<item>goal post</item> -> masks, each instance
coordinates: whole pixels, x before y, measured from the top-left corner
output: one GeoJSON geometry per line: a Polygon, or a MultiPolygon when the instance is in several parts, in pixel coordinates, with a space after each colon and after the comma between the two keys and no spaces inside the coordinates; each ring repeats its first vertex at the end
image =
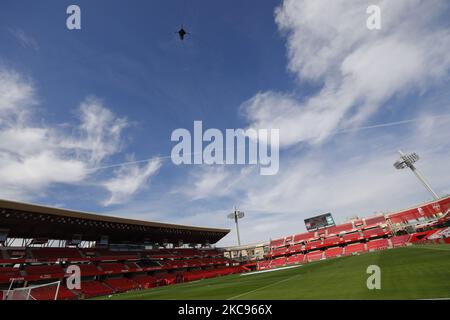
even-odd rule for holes
{"type": "Polygon", "coordinates": [[[18,288],[13,288],[14,279],[12,279],[11,283],[8,290],[3,290],[3,300],[57,300],[59,292],[61,281],[58,281],[39,285],[35,285],[26,287],[18,288]]]}

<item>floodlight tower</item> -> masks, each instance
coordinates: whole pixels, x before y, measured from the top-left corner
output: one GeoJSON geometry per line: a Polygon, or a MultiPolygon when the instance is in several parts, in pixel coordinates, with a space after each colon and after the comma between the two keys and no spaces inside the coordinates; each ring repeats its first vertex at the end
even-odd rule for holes
{"type": "Polygon", "coordinates": [[[240,239],[239,227],[238,224],[238,220],[243,218],[244,216],[244,212],[240,211],[237,210],[235,206],[234,208],[234,212],[230,213],[227,217],[230,219],[234,219],[236,226],[237,235],[238,241],[238,246],[242,245],[241,244],[240,239]]]}
{"type": "Polygon", "coordinates": [[[415,175],[422,183],[425,187],[432,195],[435,200],[439,200],[439,197],[426,180],[422,174],[418,171],[414,165],[414,163],[418,161],[419,157],[417,153],[404,154],[403,152],[399,150],[400,158],[401,159],[397,160],[394,164],[395,169],[403,169],[407,167],[411,169],[411,170],[415,175]]]}

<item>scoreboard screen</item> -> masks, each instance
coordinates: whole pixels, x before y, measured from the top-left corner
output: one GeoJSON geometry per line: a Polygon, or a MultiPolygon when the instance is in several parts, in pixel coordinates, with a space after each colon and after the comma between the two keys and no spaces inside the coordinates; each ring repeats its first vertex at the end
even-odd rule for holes
{"type": "Polygon", "coordinates": [[[335,223],[331,213],[328,213],[309,218],[304,220],[305,222],[306,229],[309,231],[315,230],[321,228],[333,226],[335,225],[335,223]]]}

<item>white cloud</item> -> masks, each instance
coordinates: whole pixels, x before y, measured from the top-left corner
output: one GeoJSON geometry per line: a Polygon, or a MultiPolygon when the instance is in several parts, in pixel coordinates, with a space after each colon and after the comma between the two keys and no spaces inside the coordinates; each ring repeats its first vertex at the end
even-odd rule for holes
{"type": "Polygon", "coordinates": [[[120,151],[121,135],[123,131],[128,125],[126,118],[119,118],[107,108],[103,104],[100,100],[94,97],[89,97],[81,104],[79,108],[80,124],[78,128],[78,133],[76,137],[71,139],[66,139],[61,143],[64,147],[77,150],[78,156],[85,157],[87,162],[96,167],[103,159],[120,151]]]}
{"type": "Polygon", "coordinates": [[[40,50],[39,49],[39,46],[36,40],[31,36],[21,29],[19,28],[10,28],[9,31],[17,40],[19,44],[25,48],[30,48],[36,51],[40,50]]]}
{"type": "Polygon", "coordinates": [[[359,124],[384,107],[385,103],[394,96],[415,91],[424,91],[446,76],[450,67],[450,30],[436,28],[435,22],[444,7],[449,6],[443,1],[430,2],[405,0],[393,1],[381,1],[382,15],[382,31],[368,31],[365,22],[367,17],[365,10],[369,3],[365,1],[333,1],[319,0],[315,1],[287,0],[276,10],[276,21],[279,27],[287,36],[287,43],[290,71],[295,73],[301,83],[312,81],[322,88],[303,101],[290,94],[274,92],[259,93],[243,105],[243,109],[250,123],[250,127],[261,128],[280,128],[280,146],[289,146],[300,142],[321,143],[327,139],[333,131],[359,124]]]}
{"type": "Polygon", "coordinates": [[[24,113],[29,105],[35,104],[34,89],[32,84],[28,81],[24,79],[17,73],[13,71],[4,69],[0,67],[0,112],[1,120],[0,124],[2,124],[12,116],[18,116],[24,113]]]}
{"type": "Polygon", "coordinates": [[[129,165],[120,167],[115,173],[116,176],[101,184],[112,194],[107,200],[103,201],[103,205],[108,206],[114,204],[122,203],[127,200],[140,189],[147,184],[150,177],[157,173],[161,166],[161,160],[157,159],[149,161],[147,165],[140,167],[137,165],[129,165]]]}
{"type": "MultiPolygon", "coordinates": [[[[54,184],[78,184],[87,183],[95,173],[93,169],[110,156],[116,154],[121,151],[121,141],[122,134],[128,123],[125,118],[119,118],[105,106],[99,99],[92,97],[85,99],[78,108],[79,124],[62,127],[46,125],[33,120],[37,113],[35,107],[38,102],[33,84],[14,71],[0,68],[0,180],[2,184],[0,191],[0,197],[19,200],[28,200],[37,198],[45,194],[46,190],[54,184]]],[[[113,193],[110,202],[115,203],[127,199],[140,188],[144,185],[150,175],[154,173],[156,164],[152,161],[145,168],[131,167],[117,171],[118,176],[104,183],[96,181],[92,184],[106,188],[113,193]],[[123,191],[119,191],[117,183],[123,182],[123,191]],[[125,174],[131,175],[126,178],[125,174]]]]}
{"type": "Polygon", "coordinates": [[[195,174],[193,180],[194,180],[192,188],[188,188],[184,191],[194,200],[202,199],[207,198],[211,196],[217,197],[226,193],[229,187],[223,183],[230,176],[230,172],[226,171],[223,166],[219,167],[208,167],[199,172],[195,174]]]}
{"type": "Polygon", "coordinates": [[[212,198],[231,197],[239,188],[240,182],[248,177],[254,171],[254,166],[240,168],[236,167],[231,168],[224,166],[210,166],[206,165],[194,169],[189,178],[182,186],[173,189],[171,193],[179,193],[185,195],[191,200],[196,200],[212,198]]]}

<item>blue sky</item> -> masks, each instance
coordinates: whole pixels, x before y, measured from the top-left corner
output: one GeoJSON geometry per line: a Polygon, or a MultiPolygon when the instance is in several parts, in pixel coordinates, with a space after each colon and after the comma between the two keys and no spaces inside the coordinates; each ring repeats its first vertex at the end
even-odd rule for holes
{"type": "MultiPolygon", "coordinates": [[[[242,225],[244,242],[255,242],[304,230],[303,218],[331,211],[339,223],[354,215],[367,216],[374,212],[398,209],[430,199],[425,190],[407,172],[396,172],[392,166],[398,149],[420,152],[423,170],[440,194],[449,193],[447,164],[449,159],[449,47],[448,5],[444,0],[429,4],[422,1],[377,1],[382,9],[382,29],[373,33],[365,27],[367,1],[246,1],[241,3],[212,1],[20,1],[5,0],[0,5],[0,118],[0,176],[5,183],[0,197],[142,219],[220,227],[233,227],[224,217],[235,204],[248,214],[242,225]],[[281,161],[279,175],[262,178],[252,166],[174,166],[169,159],[158,159],[169,155],[174,144],[169,137],[176,128],[192,128],[194,120],[201,120],[208,128],[280,128],[281,161]],[[65,27],[66,9],[69,4],[79,4],[82,14],[82,30],[70,31],[65,27]],[[182,23],[191,34],[184,43],[179,41],[175,33],[182,23]],[[407,124],[361,130],[365,127],[411,119],[407,124]],[[95,170],[113,164],[154,158],[148,162],[95,170]],[[355,131],[335,134],[343,130],[355,131]]],[[[221,244],[233,244],[236,236],[232,232],[221,244]]]]}

